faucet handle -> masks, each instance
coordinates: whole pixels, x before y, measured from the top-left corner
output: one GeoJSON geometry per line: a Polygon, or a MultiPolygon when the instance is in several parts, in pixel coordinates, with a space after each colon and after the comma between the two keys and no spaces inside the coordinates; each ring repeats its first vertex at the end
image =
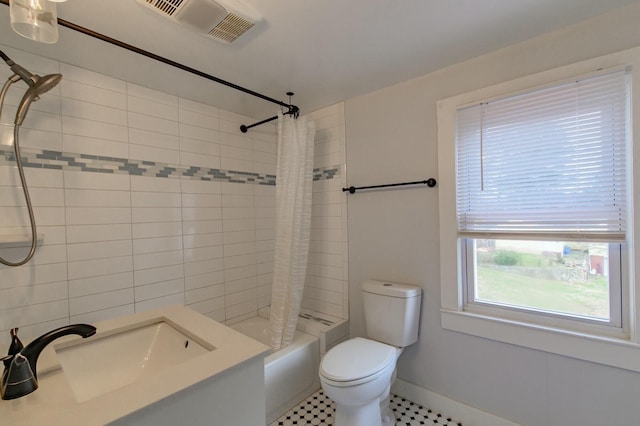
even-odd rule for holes
{"type": "Polygon", "coordinates": [[[9,349],[8,355],[15,355],[23,349],[24,347],[23,343],[22,343],[17,334],[19,329],[17,327],[10,330],[11,339],[12,339],[9,349]]]}
{"type": "Polygon", "coordinates": [[[11,343],[8,351],[8,355],[0,359],[4,362],[5,368],[9,368],[12,358],[20,352],[24,347],[23,343],[22,343],[17,334],[19,329],[17,327],[10,330],[11,339],[11,343]]]}

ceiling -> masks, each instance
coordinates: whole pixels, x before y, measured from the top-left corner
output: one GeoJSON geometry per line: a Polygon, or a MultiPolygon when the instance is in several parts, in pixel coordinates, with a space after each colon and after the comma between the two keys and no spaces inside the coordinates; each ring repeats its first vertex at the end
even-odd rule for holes
{"type": "MultiPolygon", "coordinates": [[[[201,71],[286,102],[286,91],[295,91],[293,103],[308,112],[391,85],[589,18],[640,0],[285,0],[242,0],[260,12],[264,20],[232,44],[223,44],[193,32],[157,14],[133,0],[70,0],[57,4],[59,17],[201,71]]],[[[15,35],[9,28],[8,7],[0,5],[0,43],[91,69],[149,87],[211,104],[257,118],[272,115],[277,107],[265,101],[243,95],[224,87],[65,28],[60,29],[60,41],[55,45],[42,45],[15,35]]]]}

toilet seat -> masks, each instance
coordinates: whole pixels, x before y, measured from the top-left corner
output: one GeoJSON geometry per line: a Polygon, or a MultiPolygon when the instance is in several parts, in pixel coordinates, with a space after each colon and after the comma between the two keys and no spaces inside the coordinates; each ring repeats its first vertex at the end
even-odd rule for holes
{"type": "Polygon", "coordinates": [[[322,379],[337,386],[352,386],[373,380],[380,375],[385,373],[389,367],[395,368],[397,348],[383,343],[358,337],[339,344],[327,352],[321,363],[320,374],[322,379]]]}

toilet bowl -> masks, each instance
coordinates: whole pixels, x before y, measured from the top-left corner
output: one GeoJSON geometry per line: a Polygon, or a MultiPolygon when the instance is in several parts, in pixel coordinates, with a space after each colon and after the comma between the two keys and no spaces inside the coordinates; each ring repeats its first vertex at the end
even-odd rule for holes
{"type": "Polygon", "coordinates": [[[322,386],[327,396],[336,403],[335,425],[362,426],[386,426],[393,425],[393,417],[381,403],[388,403],[388,399],[391,381],[396,365],[400,350],[390,345],[362,338],[354,338],[338,345],[330,350],[325,356],[320,367],[320,378],[322,386]]]}

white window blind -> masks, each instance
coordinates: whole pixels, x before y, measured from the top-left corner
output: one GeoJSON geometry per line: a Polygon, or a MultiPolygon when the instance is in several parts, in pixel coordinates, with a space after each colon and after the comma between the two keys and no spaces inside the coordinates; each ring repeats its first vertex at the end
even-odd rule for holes
{"type": "Polygon", "coordinates": [[[456,170],[457,223],[460,237],[481,238],[530,238],[534,239],[624,241],[626,228],[626,152],[628,104],[626,71],[617,71],[594,77],[459,109],[457,113],[456,170]]]}

